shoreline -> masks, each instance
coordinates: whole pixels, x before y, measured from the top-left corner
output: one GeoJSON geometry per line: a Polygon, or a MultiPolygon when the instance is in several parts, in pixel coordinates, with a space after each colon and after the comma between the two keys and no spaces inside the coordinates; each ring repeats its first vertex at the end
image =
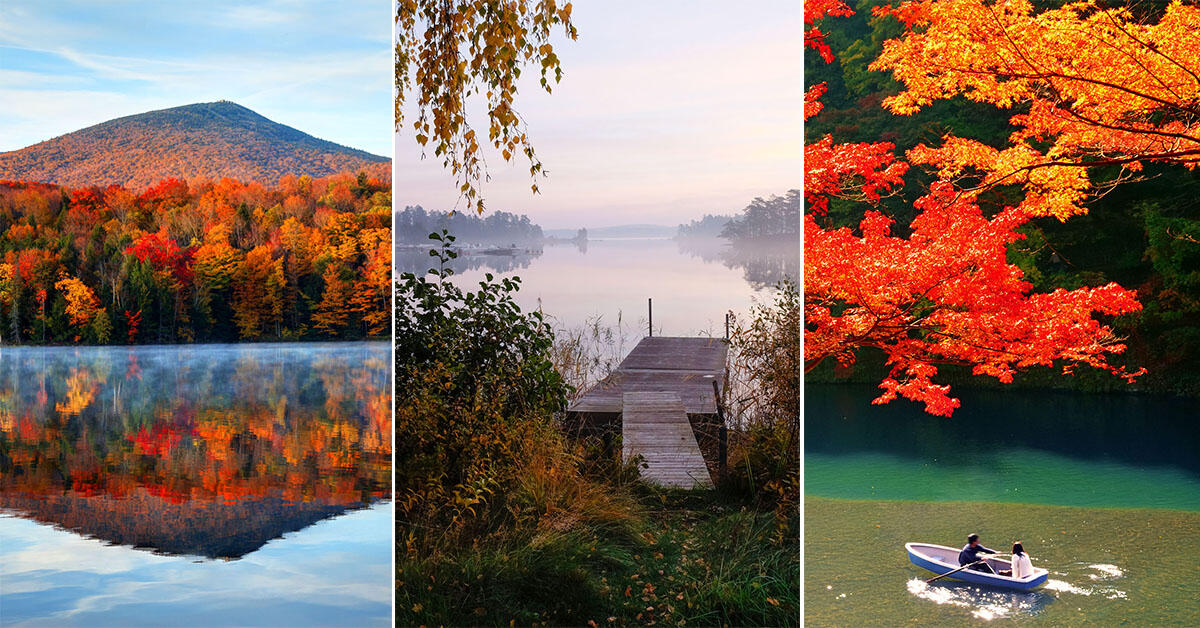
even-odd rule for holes
{"type": "Polygon", "coordinates": [[[950,507],[973,507],[990,506],[1011,507],[1018,506],[1037,509],[1062,509],[1084,511],[1131,511],[1155,513],[1178,513],[1196,516],[1200,521],[1200,508],[1193,510],[1147,507],[1109,506],[1082,506],[1038,503],[985,501],[948,500],[944,501],[891,499],[867,499],[836,497],[821,495],[815,495],[806,493],[802,496],[806,506],[810,500],[824,501],[849,504],[878,504],[882,503],[934,505],[950,507]]]}

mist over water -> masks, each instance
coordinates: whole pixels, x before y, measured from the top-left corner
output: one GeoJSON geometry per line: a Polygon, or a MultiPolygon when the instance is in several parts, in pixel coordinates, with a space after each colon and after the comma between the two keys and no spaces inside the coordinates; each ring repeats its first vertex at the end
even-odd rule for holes
{"type": "MultiPolygon", "coordinates": [[[[626,328],[634,338],[645,334],[650,320],[646,299],[653,299],[653,320],[655,335],[692,336],[708,333],[722,337],[726,311],[745,314],[755,301],[769,302],[775,283],[787,277],[799,283],[800,243],[781,243],[749,249],[736,250],[723,241],[679,242],[671,239],[591,239],[583,246],[567,243],[544,246],[539,254],[521,253],[512,256],[467,254],[451,263],[457,284],[471,290],[488,272],[498,277],[520,276],[522,286],[516,298],[523,310],[542,310],[558,328],[576,329],[598,319],[605,326],[626,328]]],[[[438,262],[426,253],[408,251],[397,259],[397,271],[423,273],[438,262]]]]}

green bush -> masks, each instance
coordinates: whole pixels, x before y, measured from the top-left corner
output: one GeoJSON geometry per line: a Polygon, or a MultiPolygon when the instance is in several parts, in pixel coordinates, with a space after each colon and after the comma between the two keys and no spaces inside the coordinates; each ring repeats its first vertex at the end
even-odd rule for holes
{"type": "Polygon", "coordinates": [[[549,359],[554,336],[539,312],[523,313],[513,300],[520,279],[495,279],[489,273],[476,292],[468,292],[451,282],[447,263],[457,255],[450,248],[454,238],[445,232],[429,236],[441,245],[430,253],[439,261],[429,276],[403,275],[396,286],[395,338],[397,499],[399,518],[438,530],[450,524],[465,527],[482,520],[517,474],[531,428],[527,424],[548,423],[555,412],[564,409],[569,390],[549,359]]]}

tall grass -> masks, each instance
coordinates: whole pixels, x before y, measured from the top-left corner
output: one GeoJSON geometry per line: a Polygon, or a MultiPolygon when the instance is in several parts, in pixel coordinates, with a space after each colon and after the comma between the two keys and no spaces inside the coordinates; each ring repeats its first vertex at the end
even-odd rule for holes
{"type": "Polygon", "coordinates": [[[589,389],[613,372],[641,336],[626,323],[622,313],[618,312],[615,324],[606,324],[600,316],[588,318],[583,325],[572,327],[560,327],[555,330],[555,339],[551,357],[556,369],[573,389],[571,401],[575,401],[589,389]]]}
{"type": "Polygon", "coordinates": [[[562,428],[563,407],[613,371],[640,335],[618,318],[614,327],[594,318],[581,328],[551,332],[540,313],[522,314],[511,297],[519,281],[485,282],[478,293],[462,293],[446,281],[449,237],[442,234],[442,272],[434,279],[406,275],[397,286],[397,369],[397,625],[794,625],[799,611],[799,539],[778,533],[777,517],[746,496],[759,491],[665,491],[640,483],[636,467],[619,457],[620,448],[593,438],[573,438],[562,428]]]}

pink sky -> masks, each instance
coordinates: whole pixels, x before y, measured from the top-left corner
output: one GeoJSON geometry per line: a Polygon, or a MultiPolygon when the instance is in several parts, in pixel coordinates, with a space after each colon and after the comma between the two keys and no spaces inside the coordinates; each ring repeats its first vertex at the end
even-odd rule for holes
{"type": "MultiPolygon", "coordinates": [[[[549,177],[538,181],[541,195],[530,194],[527,163],[506,164],[498,155],[488,155],[492,180],[482,188],[489,210],[523,213],[545,228],[594,227],[634,223],[679,224],[709,213],[736,213],[754,197],[778,194],[801,186],[802,116],[802,15],[800,2],[628,2],[574,3],[578,40],[555,43],[566,76],[551,96],[539,91],[532,68],[516,103],[549,177]]],[[[432,155],[423,161],[407,127],[396,136],[396,205],[421,205],[430,210],[463,209],[452,178],[432,155]]],[[[475,126],[486,129],[485,112],[479,108],[475,126]]]]}

